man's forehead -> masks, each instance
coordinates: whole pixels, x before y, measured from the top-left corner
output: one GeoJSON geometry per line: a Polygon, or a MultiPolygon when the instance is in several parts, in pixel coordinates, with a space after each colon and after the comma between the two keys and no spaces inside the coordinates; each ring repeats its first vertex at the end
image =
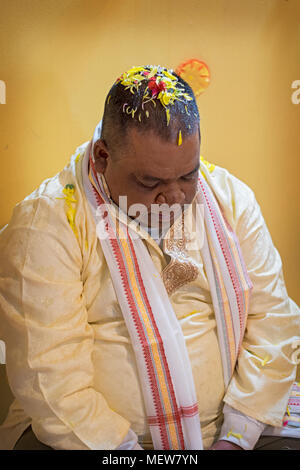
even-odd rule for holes
{"type": "Polygon", "coordinates": [[[199,163],[199,140],[198,136],[188,136],[183,142],[182,146],[179,147],[176,143],[163,140],[159,137],[151,132],[143,135],[132,134],[128,136],[132,140],[128,140],[121,159],[124,170],[137,176],[147,180],[166,180],[176,178],[188,174],[197,168],[199,163]]]}
{"type": "Polygon", "coordinates": [[[153,131],[143,132],[138,131],[135,129],[130,129],[127,134],[123,149],[123,155],[129,158],[132,157],[136,157],[147,166],[148,162],[151,166],[156,160],[158,164],[166,164],[170,163],[169,160],[173,161],[177,159],[181,160],[183,164],[185,160],[193,157],[193,153],[197,152],[200,145],[198,132],[183,138],[182,145],[178,146],[175,134],[173,139],[164,139],[154,132],[153,131]]]}
{"type": "Polygon", "coordinates": [[[171,165],[167,167],[153,168],[148,169],[142,168],[137,168],[133,173],[141,178],[146,181],[155,181],[159,180],[162,181],[167,180],[176,176],[176,177],[183,176],[187,176],[199,170],[200,164],[200,160],[198,160],[192,165],[186,165],[186,168],[183,167],[177,168],[171,165]]]}

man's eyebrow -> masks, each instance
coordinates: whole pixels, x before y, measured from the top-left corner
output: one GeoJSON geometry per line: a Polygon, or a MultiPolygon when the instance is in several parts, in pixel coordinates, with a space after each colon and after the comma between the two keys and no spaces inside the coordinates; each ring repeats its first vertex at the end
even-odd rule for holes
{"type": "MultiPolygon", "coordinates": [[[[162,181],[167,181],[161,178],[149,175],[139,175],[138,177],[143,179],[144,180],[151,182],[162,181]]],[[[199,161],[196,166],[193,170],[186,174],[181,176],[182,177],[186,177],[198,171],[200,167],[200,161],[199,161]]]]}

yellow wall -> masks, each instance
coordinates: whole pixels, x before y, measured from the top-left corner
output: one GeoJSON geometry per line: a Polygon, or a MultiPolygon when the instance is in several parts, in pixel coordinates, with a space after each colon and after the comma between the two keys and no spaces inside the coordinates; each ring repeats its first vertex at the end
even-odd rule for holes
{"type": "Polygon", "coordinates": [[[92,132],[102,113],[105,95],[115,78],[132,65],[158,63],[171,67],[190,57],[197,57],[205,60],[211,69],[212,79],[210,87],[198,100],[202,121],[202,154],[209,160],[227,168],[253,188],[261,205],[274,241],[282,256],[286,282],[290,295],[299,303],[298,273],[300,262],[298,246],[299,234],[298,202],[299,190],[300,105],[291,103],[292,82],[300,78],[300,4],[299,0],[83,0],[0,0],[0,79],[6,82],[6,104],[0,104],[0,154],[1,162],[0,185],[0,227],[9,220],[13,206],[33,190],[42,180],[55,174],[66,164],[70,155],[79,144],[90,139],[92,132]]]}

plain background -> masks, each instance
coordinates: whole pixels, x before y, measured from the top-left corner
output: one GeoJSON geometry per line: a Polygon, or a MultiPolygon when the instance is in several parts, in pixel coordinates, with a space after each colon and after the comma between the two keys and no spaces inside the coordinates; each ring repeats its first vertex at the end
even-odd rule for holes
{"type": "MultiPolygon", "coordinates": [[[[298,209],[299,193],[300,104],[292,104],[292,83],[300,78],[300,0],[67,0],[0,0],[0,79],[6,83],[6,104],[0,104],[0,157],[1,161],[0,184],[0,227],[8,223],[14,206],[36,188],[45,179],[54,175],[64,167],[77,146],[91,139],[94,128],[102,116],[105,97],[114,80],[124,71],[134,65],[157,64],[175,68],[184,60],[195,57],[206,62],[211,72],[211,84],[198,100],[201,119],[202,143],[201,154],[209,161],[226,168],[252,188],[261,207],[275,245],[281,254],[287,288],[290,296],[299,304],[300,300],[299,277],[300,254],[298,247],[300,222],[298,209]]],[[[5,370],[1,365],[1,388],[0,423],[12,398],[4,379],[5,370]]]]}

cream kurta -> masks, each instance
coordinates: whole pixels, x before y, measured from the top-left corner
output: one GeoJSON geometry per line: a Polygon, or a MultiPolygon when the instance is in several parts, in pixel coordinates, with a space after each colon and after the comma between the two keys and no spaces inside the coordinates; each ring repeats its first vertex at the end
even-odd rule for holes
{"type": "MultiPolygon", "coordinates": [[[[16,398],[5,423],[0,428],[0,448],[8,449],[13,447],[17,439],[30,422],[38,439],[55,449],[113,449],[119,446],[130,428],[138,434],[142,447],[151,448],[151,441],[134,354],[102,250],[96,235],[95,223],[82,187],[81,158],[72,157],[71,164],[55,177],[45,181],[39,188],[15,208],[11,221],[0,237],[1,266],[0,271],[0,336],[7,344],[7,372],[11,388],[16,398]],[[75,184],[77,238],[67,220],[67,206],[62,191],[66,184],[75,184]]],[[[237,367],[227,391],[224,387],[216,324],[208,283],[199,251],[189,251],[198,267],[198,278],[176,289],[170,298],[175,313],[182,327],[192,368],[198,400],[204,447],[208,448],[218,436],[222,422],[223,400],[237,410],[265,423],[280,427],[297,367],[291,361],[293,340],[300,338],[299,308],[288,296],[285,288],[280,257],[274,246],[253,193],[247,186],[224,169],[217,166],[212,172],[202,161],[201,169],[238,237],[251,280],[254,286],[245,336],[237,367]]],[[[169,258],[151,238],[145,242],[159,273],[168,265],[169,258]]]]}

